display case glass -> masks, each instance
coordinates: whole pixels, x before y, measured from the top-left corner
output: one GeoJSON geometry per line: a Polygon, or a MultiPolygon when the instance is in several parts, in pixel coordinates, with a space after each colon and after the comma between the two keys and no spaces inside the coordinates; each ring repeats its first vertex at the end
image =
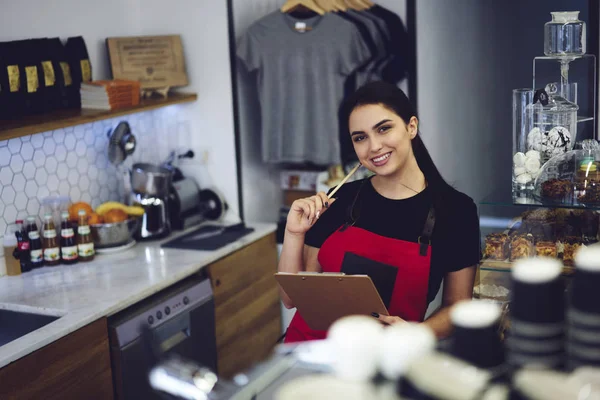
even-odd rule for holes
{"type": "Polygon", "coordinates": [[[598,242],[599,216],[600,204],[589,206],[583,204],[569,205],[562,203],[550,204],[526,198],[524,202],[518,203],[509,195],[498,192],[480,202],[479,208],[481,232],[482,258],[479,270],[509,272],[513,262],[524,257],[546,256],[560,259],[564,265],[564,274],[569,276],[573,271],[574,256],[578,249],[598,242]]]}

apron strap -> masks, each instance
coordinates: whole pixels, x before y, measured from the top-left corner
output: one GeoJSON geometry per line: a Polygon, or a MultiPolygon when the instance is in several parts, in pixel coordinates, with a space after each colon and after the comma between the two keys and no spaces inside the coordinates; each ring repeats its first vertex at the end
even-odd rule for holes
{"type": "Polygon", "coordinates": [[[422,235],[418,239],[419,246],[420,250],[419,251],[421,256],[426,256],[429,247],[431,243],[431,237],[435,223],[435,211],[432,205],[429,211],[423,230],[422,235]]]}

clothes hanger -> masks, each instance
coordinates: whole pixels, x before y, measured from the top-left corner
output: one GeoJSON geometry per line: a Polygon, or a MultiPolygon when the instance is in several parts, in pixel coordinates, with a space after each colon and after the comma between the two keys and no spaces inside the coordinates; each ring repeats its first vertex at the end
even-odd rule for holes
{"type": "Polygon", "coordinates": [[[345,1],[343,0],[334,0],[331,2],[333,2],[339,11],[341,11],[346,12],[348,9],[348,7],[345,1]]]}
{"type": "Polygon", "coordinates": [[[345,0],[345,1],[349,8],[350,8],[357,11],[361,11],[366,9],[369,8],[363,1],[359,0],[345,0]]]}
{"type": "Polygon", "coordinates": [[[280,8],[281,12],[286,13],[293,11],[299,7],[303,7],[320,15],[323,15],[327,12],[322,8],[313,0],[289,0],[280,8]]]}
{"type": "Polygon", "coordinates": [[[340,8],[337,1],[335,0],[316,0],[317,4],[326,11],[329,12],[345,11],[344,9],[340,8]]]}

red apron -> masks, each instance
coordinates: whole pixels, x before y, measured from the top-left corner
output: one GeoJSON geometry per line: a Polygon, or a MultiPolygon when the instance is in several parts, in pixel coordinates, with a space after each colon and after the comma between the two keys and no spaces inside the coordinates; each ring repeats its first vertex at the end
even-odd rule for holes
{"type": "MultiPolygon", "coordinates": [[[[324,272],[344,272],[344,261],[348,255],[357,256],[370,260],[386,269],[387,276],[380,276],[378,280],[372,278],[391,316],[398,316],[407,321],[423,322],[428,303],[427,299],[428,294],[431,252],[430,240],[435,220],[433,207],[429,213],[422,235],[417,243],[384,237],[360,228],[346,224],[333,233],[323,244],[319,251],[318,260],[324,272]]],[[[296,312],[287,330],[285,339],[286,343],[309,340],[324,339],[327,332],[311,330],[300,314],[296,312]]],[[[363,272],[370,275],[368,271],[363,272]]]]}

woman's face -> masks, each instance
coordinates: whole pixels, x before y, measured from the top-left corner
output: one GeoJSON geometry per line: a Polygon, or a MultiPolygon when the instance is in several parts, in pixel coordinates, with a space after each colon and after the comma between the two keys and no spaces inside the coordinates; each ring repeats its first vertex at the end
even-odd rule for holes
{"type": "Polygon", "coordinates": [[[354,108],[349,118],[349,128],[355,151],[362,165],[378,175],[384,176],[394,174],[403,167],[412,155],[411,140],[417,135],[418,120],[413,116],[407,125],[401,117],[382,105],[365,105],[354,108]]]}

